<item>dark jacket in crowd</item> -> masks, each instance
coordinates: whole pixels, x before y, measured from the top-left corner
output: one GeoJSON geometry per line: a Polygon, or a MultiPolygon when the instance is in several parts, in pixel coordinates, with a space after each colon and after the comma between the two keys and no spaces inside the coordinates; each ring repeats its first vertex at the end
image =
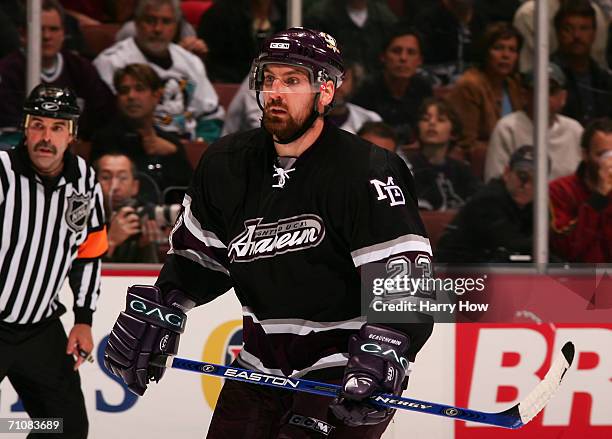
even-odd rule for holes
{"type": "Polygon", "coordinates": [[[328,33],[336,39],[344,60],[354,62],[363,66],[368,74],[380,69],[379,58],[390,26],[398,20],[385,2],[372,0],[368,0],[367,19],[362,27],[357,26],[351,19],[347,11],[345,0],[322,0],[309,10],[304,19],[305,27],[319,30],[328,33]]]}
{"type": "Polygon", "coordinates": [[[461,26],[457,19],[443,6],[440,0],[436,5],[421,12],[414,20],[414,24],[424,38],[424,46],[423,51],[425,64],[431,67],[434,74],[446,83],[452,78],[458,76],[475,62],[477,57],[476,44],[485,29],[487,22],[477,9],[475,9],[472,19],[467,27],[466,32],[462,35],[461,26]]]}
{"type": "Polygon", "coordinates": [[[413,143],[414,139],[414,131],[418,110],[424,99],[433,96],[433,91],[431,83],[426,77],[416,73],[412,78],[404,96],[400,99],[393,97],[387,87],[382,72],[373,78],[364,82],[351,101],[356,104],[377,113],[382,117],[384,122],[393,127],[397,135],[400,144],[413,143]]]}
{"type": "Polygon", "coordinates": [[[567,93],[567,101],[565,106],[562,111],[562,114],[577,120],[584,125],[595,118],[604,117],[612,117],[612,74],[600,67],[595,61],[591,59],[590,66],[590,74],[586,75],[582,78],[578,77],[564,62],[562,56],[557,52],[551,56],[551,61],[556,63],[562,67],[567,79],[566,87],[567,93]]]}
{"type": "Polygon", "coordinates": [[[409,158],[413,172],[419,209],[428,210],[445,210],[461,208],[466,202],[481,186],[481,182],[472,172],[470,167],[463,162],[446,157],[445,163],[439,165],[430,163],[423,154],[419,153],[409,158]]]}
{"type": "Polygon", "coordinates": [[[439,262],[458,263],[508,262],[511,254],[531,254],[532,250],[533,216],[531,203],[523,208],[518,207],[506,189],[504,182],[500,179],[493,179],[481,190],[468,201],[448,227],[438,243],[436,257],[439,262]]]}
{"type": "MultiPolygon", "coordinates": [[[[101,79],[92,64],[86,59],[68,50],[62,50],[63,68],[54,80],[46,83],[57,87],[68,87],[74,91],[80,106],[85,105],[79,123],[79,136],[88,139],[95,129],[106,123],[114,112],[115,106],[115,99],[111,91],[101,79]]],[[[9,127],[20,128],[22,121],[22,109],[26,94],[26,59],[22,51],[18,50],[0,60],[0,129],[9,127]]]]}
{"type": "Polygon", "coordinates": [[[206,67],[209,78],[213,81],[220,82],[241,83],[248,74],[252,61],[259,52],[260,47],[264,40],[276,32],[284,28],[284,12],[278,8],[274,8],[270,18],[271,27],[267,32],[255,33],[253,29],[253,17],[249,1],[241,0],[219,0],[202,15],[197,31],[198,37],[203,39],[208,46],[209,52],[206,58],[206,67]]]}
{"type": "MultiPolygon", "coordinates": [[[[140,175],[141,196],[145,200],[151,202],[157,202],[157,188],[161,193],[170,187],[184,187],[189,184],[192,172],[192,167],[186,156],[185,150],[179,138],[172,133],[166,132],[155,127],[155,131],[159,137],[171,142],[177,146],[177,152],[169,155],[148,155],[143,148],[141,135],[123,119],[118,117],[106,127],[96,132],[92,140],[92,146],[91,161],[95,160],[106,153],[119,151],[129,156],[136,165],[140,175]],[[142,177],[142,174],[149,177],[142,177]]],[[[181,200],[172,199],[170,200],[159,200],[159,202],[181,202],[181,200]]]]}

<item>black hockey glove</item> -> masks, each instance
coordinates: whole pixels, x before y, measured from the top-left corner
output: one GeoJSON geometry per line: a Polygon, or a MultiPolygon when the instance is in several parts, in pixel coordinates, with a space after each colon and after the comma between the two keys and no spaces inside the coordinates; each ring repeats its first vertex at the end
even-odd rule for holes
{"type": "Polygon", "coordinates": [[[403,383],[408,367],[408,362],[406,355],[409,345],[409,339],[407,335],[385,327],[367,324],[361,328],[359,333],[351,336],[349,340],[349,358],[345,371],[340,396],[333,401],[330,407],[335,416],[349,426],[373,425],[384,421],[393,415],[396,410],[379,406],[363,401],[375,393],[386,393],[401,395],[403,388],[403,383]]]}
{"type": "Polygon", "coordinates": [[[166,369],[162,367],[148,366],[152,357],[159,354],[176,355],[178,349],[180,334],[184,332],[186,320],[185,312],[192,308],[196,304],[178,290],[171,291],[164,299],[157,286],[141,286],[137,285],[128,288],[126,304],[126,310],[120,314],[110,334],[104,357],[104,363],[107,369],[123,380],[131,391],[142,397],[150,380],[160,381],[166,369]]]}

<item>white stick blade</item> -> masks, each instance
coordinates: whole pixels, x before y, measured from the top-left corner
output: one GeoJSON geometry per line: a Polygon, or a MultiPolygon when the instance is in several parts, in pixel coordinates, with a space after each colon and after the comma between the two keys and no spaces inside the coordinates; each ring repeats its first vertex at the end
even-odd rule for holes
{"type": "Polygon", "coordinates": [[[518,408],[522,423],[526,424],[532,419],[544,408],[560,386],[565,374],[572,364],[575,352],[575,348],[572,342],[567,342],[561,350],[562,355],[559,355],[553,362],[549,370],[542,381],[534,388],[524,400],[519,403],[518,408]]]}

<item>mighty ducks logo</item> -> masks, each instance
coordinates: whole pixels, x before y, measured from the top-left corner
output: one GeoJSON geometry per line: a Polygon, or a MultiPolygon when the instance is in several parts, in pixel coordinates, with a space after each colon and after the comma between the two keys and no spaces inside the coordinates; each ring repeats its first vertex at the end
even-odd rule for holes
{"type": "Polygon", "coordinates": [[[230,242],[228,255],[231,262],[245,262],[257,259],[270,257],[289,252],[297,251],[316,246],[321,242],[325,234],[325,230],[322,219],[318,215],[306,214],[279,220],[273,223],[261,223],[263,218],[253,219],[245,221],[245,230],[230,242]]]}
{"type": "Polygon", "coordinates": [[[340,53],[339,49],[338,49],[336,40],[330,35],[324,32],[320,32],[319,35],[325,40],[327,47],[337,53],[340,53]]]}

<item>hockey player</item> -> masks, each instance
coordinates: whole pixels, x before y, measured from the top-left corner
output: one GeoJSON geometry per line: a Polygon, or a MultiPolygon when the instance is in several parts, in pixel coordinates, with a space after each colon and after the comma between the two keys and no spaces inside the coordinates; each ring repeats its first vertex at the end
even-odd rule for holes
{"type": "Polygon", "coordinates": [[[251,68],[251,87],[257,91],[264,114],[261,128],[225,137],[209,148],[199,164],[171,237],[170,253],[155,286],[134,286],[128,289],[126,311],[121,313],[111,333],[104,363],[136,393],[143,395],[149,381],[162,379],[164,369],[149,366],[150,357],[161,353],[175,355],[189,308],[209,302],[233,287],[243,306],[244,346],[236,361],[239,366],[263,372],[342,383],[342,395],[335,399],[227,381],[220,395],[207,437],[284,438],[328,437],[339,438],[380,438],[394,411],[362,402],[374,391],[401,394],[406,385],[409,365],[432,332],[432,324],[427,320],[422,323],[381,325],[368,323],[360,308],[361,272],[368,264],[398,262],[430,267],[431,249],[417,210],[411,174],[400,158],[326,122],[323,117],[332,105],[335,91],[342,81],[343,63],[334,39],[325,33],[294,27],[270,38],[251,68]]]}

